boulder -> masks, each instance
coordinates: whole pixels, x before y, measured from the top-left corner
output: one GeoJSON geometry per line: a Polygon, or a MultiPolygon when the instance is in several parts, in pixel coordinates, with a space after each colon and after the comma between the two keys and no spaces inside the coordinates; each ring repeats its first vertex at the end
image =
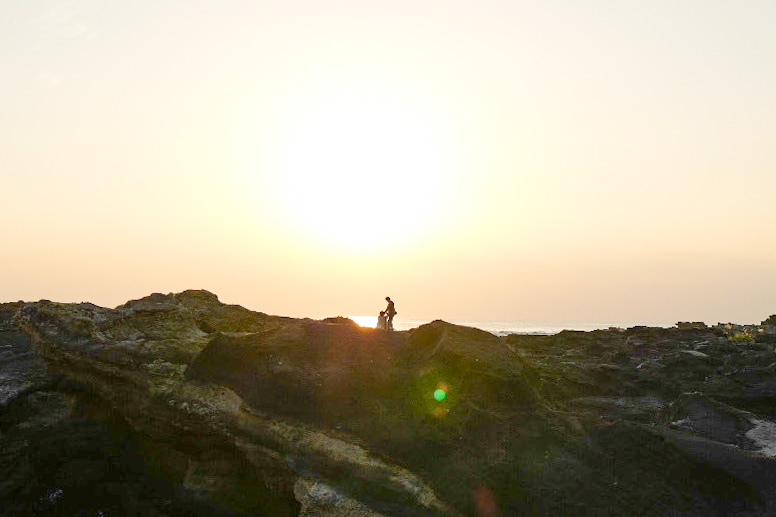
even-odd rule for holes
{"type": "Polygon", "coordinates": [[[718,442],[724,443],[750,449],[754,448],[751,440],[745,435],[755,426],[752,422],[753,414],[739,410],[731,406],[713,400],[701,393],[695,392],[682,395],[668,406],[665,411],[665,418],[671,427],[686,430],[718,442]]]}
{"type": "MultiPolygon", "coordinates": [[[[337,323],[315,322],[295,324],[271,331],[240,336],[220,334],[214,337],[186,371],[187,379],[229,387],[254,410],[300,422],[354,442],[364,449],[426,474],[438,491],[463,509],[473,509],[471,497],[489,466],[491,453],[519,469],[520,451],[509,446],[513,440],[525,441],[527,437],[512,424],[541,410],[544,402],[535,388],[536,378],[520,357],[498,338],[486,332],[437,321],[412,331],[390,333],[337,323]],[[433,395],[441,389],[446,397],[440,401],[433,395]]],[[[342,469],[369,470],[358,462],[348,465],[342,457],[335,465],[319,458],[295,457],[296,465],[348,494],[358,493],[361,500],[382,511],[396,512],[395,503],[379,503],[379,492],[393,492],[402,507],[426,511],[418,503],[384,481],[374,485],[350,472],[347,483],[342,469]]],[[[421,487],[420,479],[409,483],[421,487]]]]}

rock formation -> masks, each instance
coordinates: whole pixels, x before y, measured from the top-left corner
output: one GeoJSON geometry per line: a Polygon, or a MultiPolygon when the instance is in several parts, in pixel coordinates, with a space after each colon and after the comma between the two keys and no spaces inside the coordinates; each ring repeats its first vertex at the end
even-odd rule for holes
{"type": "Polygon", "coordinates": [[[165,295],[155,294],[110,310],[90,304],[16,303],[0,305],[0,445],[0,515],[302,515],[307,516],[452,515],[761,515],[776,510],[776,355],[765,326],[749,333],[719,325],[561,333],[553,336],[496,336],[479,330],[436,321],[404,333],[361,328],[341,316],[320,321],[276,317],[225,304],[204,290],[165,295]]]}

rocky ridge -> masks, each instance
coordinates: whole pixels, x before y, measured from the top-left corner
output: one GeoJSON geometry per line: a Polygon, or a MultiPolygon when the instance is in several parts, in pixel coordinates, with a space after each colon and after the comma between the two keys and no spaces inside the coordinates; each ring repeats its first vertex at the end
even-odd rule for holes
{"type": "Polygon", "coordinates": [[[424,515],[759,515],[776,512],[776,329],[774,316],[757,326],[688,324],[669,329],[637,328],[589,332],[565,332],[552,336],[495,336],[479,330],[436,321],[404,333],[361,328],[343,317],[317,321],[273,316],[222,303],[206,290],[154,295],[109,310],[91,304],[19,303],[0,304],[0,467],[9,474],[0,483],[0,514],[5,515],[424,515]]]}

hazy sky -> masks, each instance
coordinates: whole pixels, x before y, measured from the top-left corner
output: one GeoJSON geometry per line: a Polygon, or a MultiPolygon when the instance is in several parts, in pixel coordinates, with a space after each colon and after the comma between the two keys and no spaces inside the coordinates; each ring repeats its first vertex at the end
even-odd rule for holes
{"type": "Polygon", "coordinates": [[[226,301],[273,314],[316,317],[378,313],[387,294],[396,301],[399,317],[669,321],[688,320],[758,322],[776,310],[776,1],[529,1],[210,1],[0,0],[0,177],[3,239],[0,248],[0,301],[50,299],[113,306],[152,293],[204,287],[226,301]]]}

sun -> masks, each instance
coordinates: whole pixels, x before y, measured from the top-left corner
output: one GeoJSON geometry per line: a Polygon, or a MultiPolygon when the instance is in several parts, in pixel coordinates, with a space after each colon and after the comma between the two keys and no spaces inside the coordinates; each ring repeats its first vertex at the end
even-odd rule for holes
{"type": "Polygon", "coordinates": [[[382,95],[373,91],[357,92],[352,91],[313,95],[287,116],[274,136],[269,187],[280,211],[296,231],[334,247],[355,250],[377,250],[393,246],[429,231],[443,219],[449,167],[441,130],[419,105],[405,102],[387,92],[382,95]]]}

